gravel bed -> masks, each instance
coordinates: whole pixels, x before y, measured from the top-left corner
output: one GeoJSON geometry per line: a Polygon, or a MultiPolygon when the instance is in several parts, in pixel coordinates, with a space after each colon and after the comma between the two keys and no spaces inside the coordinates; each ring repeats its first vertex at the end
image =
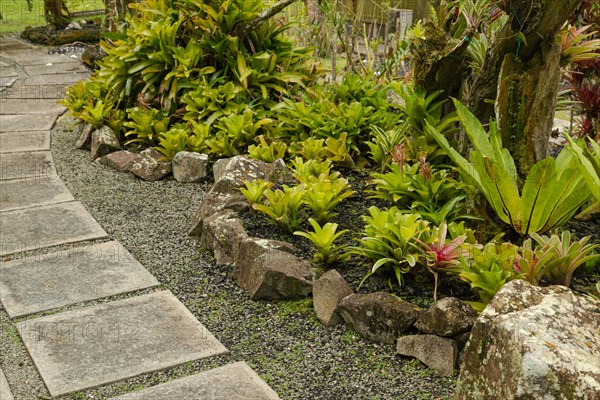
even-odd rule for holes
{"type": "MultiPolygon", "coordinates": [[[[115,384],[63,397],[67,399],[103,399],[240,360],[246,361],[283,399],[449,399],[454,389],[455,380],[438,376],[418,362],[395,354],[394,346],[371,343],[342,327],[324,328],[313,316],[311,299],[291,302],[253,302],[232,280],[230,266],[218,267],[211,263],[211,257],[200,248],[199,241],[186,235],[190,219],[210,184],[181,184],[171,179],[152,183],[139,180],[130,174],[120,173],[90,161],[88,152],[73,149],[73,145],[78,136],[74,129],[74,120],[65,116],[53,130],[52,151],[61,177],[76,199],[83,203],[112,239],[120,241],[162,284],[161,289],[170,289],[212,333],[230,350],[231,355],[191,362],[175,368],[134,378],[115,384]]],[[[48,396],[43,384],[5,312],[0,312],[1,333],[0,350],[3,368],[11,385],[17,387],[15,399],[36,399],[48,396]]]]}

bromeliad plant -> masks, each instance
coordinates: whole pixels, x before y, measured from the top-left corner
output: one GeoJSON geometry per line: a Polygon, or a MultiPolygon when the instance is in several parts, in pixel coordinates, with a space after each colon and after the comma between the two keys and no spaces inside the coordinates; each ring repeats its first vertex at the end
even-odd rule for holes
{"type": "Polygon", "coordinates": [[[99,63],[100,67],[87,84],[79,84],[69,89],[64,103],[75,116],[97,124],[111,118],[107,110],[132,110],[122,123],[128,130],[128,138],[144,145],[162,147],[161,142],[169,146],[163,153],[193,149],[180,131],[161,136],[175,124],[187,123],[190,136],[196,123],[200,123],[212,127],[206,140],[207,145],[195,147],[216,156],[230,156],[246,150],[256,136],[269,133],[269,118],[275,114],[274,106],[283,100],[303,92],[310,81],[321,73],[312,63],[309,48],[296,48],[281,34],[286,30],[272,20],[258,18],[266,6],[261,0],[219,0],[199,2],[194,0],[145,0],[130,6],[135,10],[127,19],[127,31],[122,34],[112,34],[110,40],[103,41],[101,45],[108,55],[99,63]],[[141,112],[167,119],[167,125],[155,133],[134,118],[141,112]],[[252,112],[250,122],[248,110],[252,112]]]}
{"type": "Polygon", "coordinates": [[[338,224],[334,223],[327,223],[321,227],[315,219],[311,218],[310,217],[309,222],[313,229],[313,232],[295,231],[294,235],[305,237],[311,241],[315,246],[317,251],[313,257],[313,261],[317,263],[322,263],[327,265],[332,263],[349,259],[350,255],[351,254],[343,252],[346,246],[338,246],[333,242],[338,238],[349,231],[343,230],[337,233],[338,224]]]}
{"type": "Polygon", "coordinates": [[[556,160],[549,157],[535,164],[529,172],[524,184],[520,186],[514,161],[508,150],[503,148],[498,130],[495,123],[490,124],[489,137],[480,122],[458,101],[454,100],[458,116],[473,147],[469,162],[450,146],[445,137],[428,123],[427,129],[458,167],[462,175],[475,185],[484,195],[490,205],[502,221],[508,224],[519,234],[528,235],[535,232],[542,233],[558,226],[569,220],[581,206],[587,202],[591,195],[578,168],[578,162],[569,151],[563,150],[556,160]]]}
{"type": "Polygon", "coordinates": [[[365,225],[364,236],[360,241],[360,245],[352,248],[351,252],[371,259],[374,263],[361,282],[361,285],[370,276],[381,271],[392,270],[396,278],[397,283],[402,287],[404,279],[403,275],[409,272],[418,263],[421,252],[417,245],[418,241],[426,237],[429,230],[428,223],[415,214],[406,214],[395,207],[385,210],[373,206],[369,208],[370,216],[364,216],[365,225]]]}

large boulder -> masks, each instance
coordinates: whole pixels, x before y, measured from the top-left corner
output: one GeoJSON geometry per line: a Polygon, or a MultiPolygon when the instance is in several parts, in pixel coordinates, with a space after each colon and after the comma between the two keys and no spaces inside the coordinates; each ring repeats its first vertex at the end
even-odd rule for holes
{"type": "Polygon", "coordinates": [[[148,148],[139,153],[139,158],[138,156],[130,168],[130,172],[142,179],[148,181],[155,181],[163,178],[172,172],[172,164],[167,160],[164,157],[161,153],[152,148],[148,148]]]}
{"type": "Polygon", "coordinates": [[[420,310],[415,306],[389,293],[383,292],[378,292],[367,294],[353,294],[344,298],[339,305],[339,309],[343,319],[350,327],[362,336],[371,340],[384,343],[394,344],[399,336],[413,324],[418,315],[420,310]]]}
{"type": "Polygon", "coordinates": [[[500,290],[477,319],[462,355],[461,370],[457,392],[457,399],[597,399],[600,392],[600,300],[591,297],[579,295],[564,286],[535,287],[523,280],[513,280],[500,290]]]}
{"type": "Polygon", "coordinates": [[[441,337],[434,335],[424,334],[426,335],[412,335],[399,337],[397,343],[397,352],[402,355],[416,358],[424,364],[440,373],[440,374],[450,376],[454,374],[457,356],[457,343],[452,339],[441,337]]]}
{"type": "Polygon", "coordinates": [[[223,210],[205,219],[201,239],[201,243],[205,248],[213,251],[217,266],[220,265],[234,263],[237,259],[241,242],[248,237],[241,220],[233,210],[223,210]]]}
{"type": "Polygon", "coordinates": [[[97,158],[116,151],[120,150],[121,148],[120,144],[114,132],[111,128],[107,126],[103,126],[102,128],[95,130],[91,133],[91,156],[94,161],[97,158]]]}
{"type": "Polygon", "coordinates": [[[310,263],[291,254],[292,247],[287,243],[264,239],[248,238],[241,242],[237,260],[233,272],[233,278],[238,285],[249,292],[251,299],[256,300],[276,300],[300,298],[311,294],[313,277],[312,267],[310,263]]]}
{"type": "Polygon", "coordinates": [[[204,198],[199,208],[193,217],[192,221],[188,234],[191,236],[197,236],[201,234],[204,219],[224,209],[229,209],[239,212],[247,209],[249,205],[244,196],[240,193],[239,189],[243,186],[245,181],[257,179],[262,179],[272,181],[277,180],[279,176],[285,174],[286,168],[282,160],[278,160],[272,163],[268,163],[242,156],[237,156],[232,158],[218,160],[213,166],[213,172],[215,180],[214,184],[204,198]]]}
{"type": "Polygon", "coordinates": [[[193,183],[202,181],[207,177],[208,171],[208,164],[209,160],[208,155],[192,152],[183,151],[176,154],[172,161],[173,173],[174,178],[179,182],[193,183]]]}
{"type": "Polygon", "coordinates": [[[339,312],[339,303],[346,297],[353,294],[353,290],[339,273],[335,270],[330,270],[322,275],[319,279],[314,282],[313,287],[313,305],[316,316],[324,325],[329,326],[343,322],[342,318],[339,312]]]}
{"type": "Polygon", "coordinates": [[[451,337],[470,330],[479,314],[468,304],[456,298],[451,297],[447,297],[438,301],[419,316],[414,325],[420,331],[424,333],[447,337],[451,337]]]}
{"type": "Polygon", "coordinates": [[[96,159],[96,162],[100,164],[121,172],[128,172],[131,168],[134,162],[140,157],[138,154],[125,150],[121,150],[106,155],[96,159]]]}

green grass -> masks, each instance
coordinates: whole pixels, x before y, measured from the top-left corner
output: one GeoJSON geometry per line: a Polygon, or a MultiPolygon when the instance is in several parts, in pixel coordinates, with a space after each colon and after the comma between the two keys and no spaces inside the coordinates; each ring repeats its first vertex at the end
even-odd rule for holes
{"type": "MultiPolygon", "coordinates": [[[[0,33],[13,32],[21,31],[28,26],[37,26],[45,24],[44,13],[43,0],[33,0],[33,6],[31,10],[28,9],[26,0],[0,0],[0,12],[3,18],[0,22],[0,33]]],[[[67,6],[70,12],[80,11],[105,9],[103,0],[66,0],[67,6]]]]}

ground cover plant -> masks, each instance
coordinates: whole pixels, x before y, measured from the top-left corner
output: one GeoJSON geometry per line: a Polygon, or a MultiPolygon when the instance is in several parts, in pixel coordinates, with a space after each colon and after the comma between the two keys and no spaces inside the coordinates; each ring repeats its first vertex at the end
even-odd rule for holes
{"type": "MultiPolygon", "coordinates": [[[[525,279],[533,284],[573,284],[573,275],[587,285],[598,277],[598,239],[569,233],[565,226],[581,210],[594,221],[598,198],[598,147],[592,141],[569,142],[556,158],[517,154],[510,138],[534,135],[518,120],[508,128],[505,117],[513,112],[500,103],[498,123],[470,112],[471,103],[448,98],[452,91],[435,90],[423,75],[419,46],[446,22],[460,36],[470,29],[463,56],[478,75],[485,67],[489,43],[506,21],[516,16],[492,7],[491,2],[477,2],[476,9],[466,7],[473,2],[439,3],[435,25],[416,24],[407,34],[404,48],[411,49],[415,78],[388,76],[373,63],[368,70],[348,72],[336,80],[324,79],[323,70],[313,62],[311,49],[295,47],[292,37],[274,20],[259,20],[262,2],[254,0],[213,1],[200,4],[192,1],[149,0],[133,6],[127,29],[102,43],[108,55],[90,80],[70,88],[65,103],[73,115],[97,127],[108,125],[123,144],[132,150],[152,146],[170,160],[181,150],[206,153],[214,159],[242,154],[268,162],[283,158],[293,173],[285,182],[248,181],[241,191],[253,208],[242,214],[252,235],[289,240],[320,268],[338,268],[361,290],[385,289],[421,301],[435,300],[439,295],[458,294],[481,309],[508,280],[525,279]]],[[[562,60],[581,61],[595,50],[583,38],[563,47],[562,60]]]]}

